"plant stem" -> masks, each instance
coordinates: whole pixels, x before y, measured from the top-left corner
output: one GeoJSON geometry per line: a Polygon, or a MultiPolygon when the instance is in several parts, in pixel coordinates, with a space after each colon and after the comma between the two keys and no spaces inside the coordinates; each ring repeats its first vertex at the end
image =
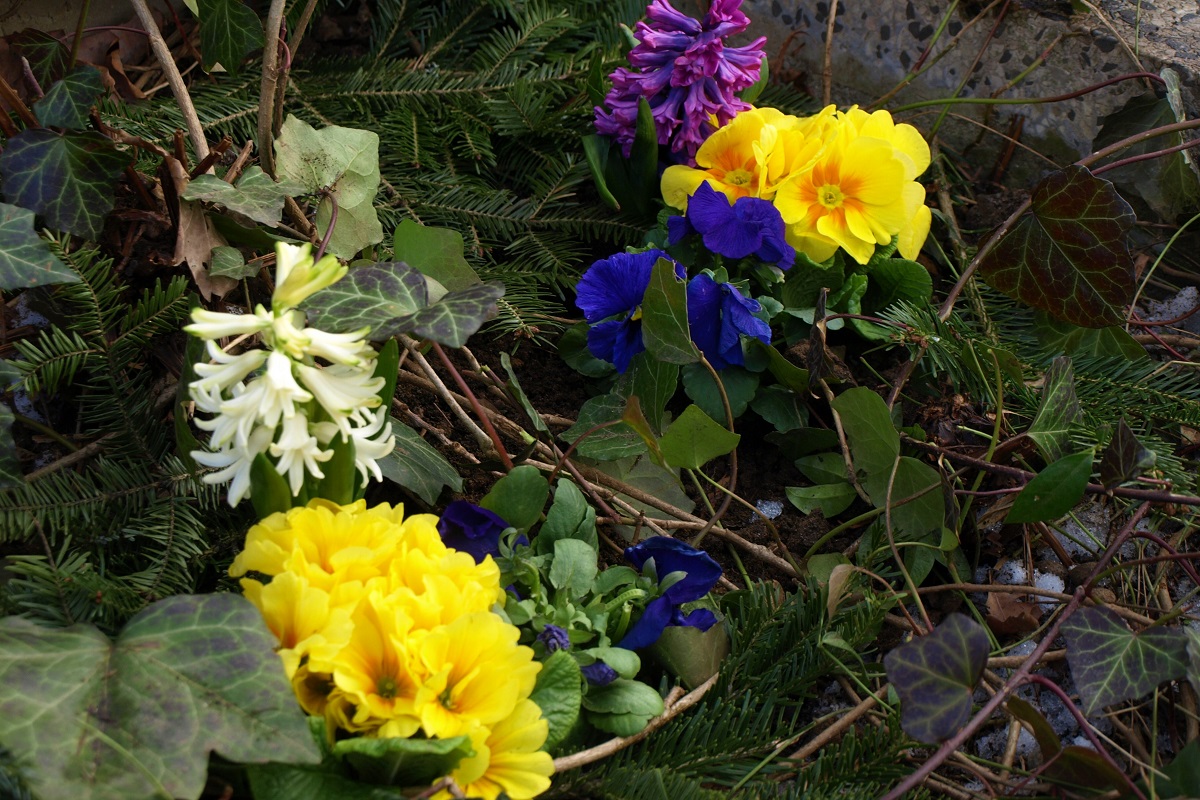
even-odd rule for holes
{"type": "Polygon", "coordinates": [[[264,47],[257,124],[257,137],[260,163],[265,172],[272,177],[276,177],[273,151],[274,133],[274,109],[276,94],[276,87],[279,81],[279,45],[286,0],[272,0],[264,26],[264,47]]]}
{"type": "Polygon", "coordinates": [[[197,160],[204,160],[209,155],[209,147],[202,127],[189,94],[180,73],[145,0],[130,0],[141,23],[146,30],[151,48],[165,76],[183,116],[197,160]]]}
{"type": "Polygon", "coordinates": [[[90,0],[83,0],[78,17],[76,30],[74,34],[70,56],[69,68],[73,69],[77,62],[82,39],[85,31],[86,22],[90,7],[90,0]]]}

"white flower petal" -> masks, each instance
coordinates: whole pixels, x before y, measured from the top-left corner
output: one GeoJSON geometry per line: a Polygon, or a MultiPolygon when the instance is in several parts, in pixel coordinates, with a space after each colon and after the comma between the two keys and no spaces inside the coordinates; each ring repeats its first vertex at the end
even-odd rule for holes
{"type": "Polygon", "coordinates": [[[184,327],[185,331],[199,338],[208,340],[264,331],[270,327],[270,320],[264,318],[257,313],[253,314],[232,314],[209,311],[201,308],[195,308],[191,313],[193,324],[184,327]]]}

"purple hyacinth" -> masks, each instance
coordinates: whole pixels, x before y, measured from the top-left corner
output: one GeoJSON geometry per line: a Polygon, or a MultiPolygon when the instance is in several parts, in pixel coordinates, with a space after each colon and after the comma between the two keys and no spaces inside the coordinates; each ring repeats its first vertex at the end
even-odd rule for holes
{"type": "Polygon", "coordinates": [[[653,0],[646,10],[647,21],[638,21],[634,35],[640,42],[629,53],[630,68],[618,68],[610,77],[614,85],[605,100],[606,107],[595,107],[595,122],[598,132],[618,140],[628,158],[635,133],[639,97],[646,97],[651,107],[660,144],[667,144],[680,160],[693,167],[696,150],[715,129],[709,119],[716,114],[718,127],[726,124],[739,112],[751,108],[735,94],[759,80],[765,36],[743,47],[726,47],[724,38],[745,31],[750,19],[740,10],[741,0],[713,0],[702,22],[676,11],[667,0],[653,0]]]}

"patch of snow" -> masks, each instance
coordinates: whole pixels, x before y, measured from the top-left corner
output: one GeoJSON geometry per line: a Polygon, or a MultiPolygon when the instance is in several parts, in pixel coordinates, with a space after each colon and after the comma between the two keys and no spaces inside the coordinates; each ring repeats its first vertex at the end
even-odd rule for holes
{"type": "MultiPolygon", "coordinates": [[[[1035,570],[1033,584],[1037,588],[1047,591],[1052,591],[1062,593],[1065,589],[1065,583],[1063,578],[1053,573],[1043,572],[1035,570]]],[[[1038,602],[1043,611],[1049,613],[1060,603],[1056,600],[1051,598],[1039,598],[1038,602]]]]}
{"type": "Polygon", "coordinates": [[[759,500],[756,504],[757,509],[768,519],[773,520],[779,517],[783,511],[783,503],[776,500],[767,500],[759,500]]]}

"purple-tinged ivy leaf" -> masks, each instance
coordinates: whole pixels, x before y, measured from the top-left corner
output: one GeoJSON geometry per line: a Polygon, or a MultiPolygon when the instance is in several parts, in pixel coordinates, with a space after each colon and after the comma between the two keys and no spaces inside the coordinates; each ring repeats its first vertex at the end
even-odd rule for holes
{"type": "Polygon", "coordinates": [[[1183,677],[1187,671],[1186,636],[1181,628],[1152,627],[1139,633],[1132,632],[1114,611],[1106,607],[1098,606],[1079,610],[1063,623],[1062,630],[1067,646],[1067,659],[1082,700],[1085,714],[1090,715],[1111,704],[1144,696],[1161,683],[1183,677]]]}
{"type": "Polygon", "coordinates": [[[48,243],[37,234],[34,228],[34,213],[29,210],[0,202],[0,290],[10,290],[34,286],[78,282],[81,277],[65,265],[49,248],[48,243]]]}
{"type": "Polygon", "coordinates": [[[1011,697],[1007,702],[1008,711],[1016,718],[1030,725],[1040,748],[1045,763],[1042,769],[1043,776],[1049,780],[1077,787],[1085,787],[1102,791],[1124,788],[1128,785],[1123,774],[1114,768],[1101,754],[1087,747],[1073,745],[1063,748],[1060,739],[1050,724],[1040,712],[1029,703],[1017,697],[1011,697]]]}
{"type": "Polygon", "coordinates": [[[33,105],[33,110],[39,121],[44,127],[59,127],[71,130],[82,130],[87,127],[89,111],[104,91],[104,84],[100,70],[91,65],[81,65],[49,87],[45,95],[33,105]]]}
{"type": "Polygon", "coordinates": [[[897,647],[886,655],[884,663],[888,678],[901,698],[901,722],[903,730],[916,740],[931,744],[950,738],[967,722],[970,713],[972,692],[985,667],[989,649],[988,635],[982,626],[962,614],[951,614],[929,634],[897,647]]]}
{"type": "Polygon", "coordinates": [[[1100,466],[1100,477],[1102,485],[1108,488],[1113,488],[1124,482],[1133,480],[1154,467],[1156,462],[1156,453],[1140,443],[1122,416],[1108,446],[1103,453],[1100,466]]]}
{"type": "Polygon", "coordinates": [[[1047,176],[1034,188],[1030,208],[983,258],[978,267],[985,281],[1007,295],[1073,324],[1093,328],[1123,323],[1122,307],[1131,299],[1134,288],[1133,264],[1125,238],[1135,219],[1133,211],[1109,182],[1094,176],[1084,167],[1073,165],[1047,176]]]}

